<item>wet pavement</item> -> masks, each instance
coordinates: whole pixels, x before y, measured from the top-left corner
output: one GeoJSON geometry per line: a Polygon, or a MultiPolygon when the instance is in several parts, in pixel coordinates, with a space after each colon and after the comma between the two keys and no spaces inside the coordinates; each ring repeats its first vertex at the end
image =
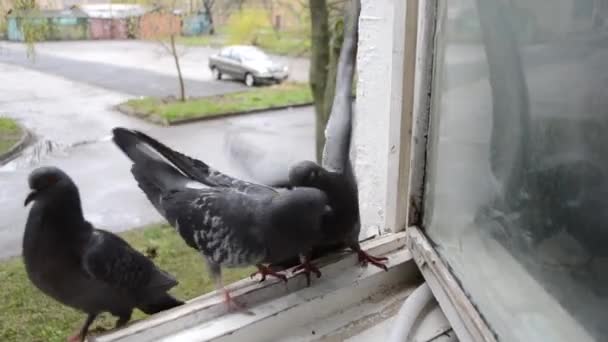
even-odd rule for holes
{"type": "Polygon", "coordinates": [[[0,62],[0,115],[7,115],[16,119],[31,130],[37,138],[36,143],[25,151],[23,155],[0,168],[0,258],[20,254],[21,240],[28,209],[22,206],[27,190],[27,174],[34,168],[41,165],[55,165],[61,167],[73,177],[80,189],[86,218],[98,227],[114,231],[119,231],[161,220],[137,186],[130,173],[128,161],[109,139],[111,128],[121,126],[141,129],[173,147],[199,158],[232,175],[247,178],[260,174],[285,175],[290,162],[314,157],[314,117],[312,108],[308,107],[213,120],[172,127],[155,126],[113,111],[112,106],[131,97],[129,93],[104,89],[93,82],[84,82],[34,70],[0,62]]]}
{"type": "MultiPolygon", "coordinates": [[[[38,51],[34,60],[30,59],[21,49],[9,49],[0,51],[0,63],[11,64],[46,73],[67,78],[72,80],[107,89],[121,92],[137,96],[148,96],[163,97],[171,95],[176,97],[179,93],[179,84],[176,76],[149,70],[140,69],[106,63],[78,60],[55,56],[38,51]]],[[[184,76],[184,83],[187,90],[187,95],[195,97],[215,95],[247,89],[241,82],[231,81],[218,82],[210,79],[206,80],[194,79],[184,76]]]]}
{"type": "MultiPolygon", "coordinates": [[[[35,58],[27,58],[24,44],[0,42],[0,63],[15,65],[107,89],[137,96],[159,96],[178,95],[179,89],[174,60],[159,43],[129,40],[125,41],[86,41],[37,43],[35,47],[35,58]]],[[[241,81],[231,80],[214,81],[207,65],[209,56],[217,52],[217,49],[202,47],[178,47],[181,67],[188,96],[197,97],[227,93],[246,89],[241,81]]],[[[308,79],[309,60],[272,56],[273,59],[286,64],[290,67],[290,80],[304,82],[308,79]]]]}

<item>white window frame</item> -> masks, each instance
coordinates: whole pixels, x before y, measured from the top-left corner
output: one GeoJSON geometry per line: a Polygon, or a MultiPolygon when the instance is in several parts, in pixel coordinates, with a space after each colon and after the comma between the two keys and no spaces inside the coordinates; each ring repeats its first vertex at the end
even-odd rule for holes
{"type": "MultiPolygon", "coordinates": [[[[429,286],[460,341],[477,341],[492,342],[497,341],[497,337],[483,316],[471,301],[461,285],[449,268],[433,247],[423,230],[422,217],[424,213],[424,193],[427,158],[427,154],[430,148],[427,138],[430,132],[432,85],[433,73],[441,73],[433,64],[436,52],[435,39],[442,31],[441,23],[437,21],[439,11],[446,10],[447,2],[439,0],[407,0],[408,6],[413,6],[412,2],[420,3],[418,23],[418,37],[416,53],[415,77],[413,95],[411,128],[406,124],[401,124],[398,132],[390,137],[395,141],[407,139],[409,130],[412,131],[409,169],[403,169],[404,155],[400,156],[398,164],[393,161],[393,178],[399,179],[396,184],[403,184],[403,178],[408,177],[407,188],[407,198],[404,191],[391,196],[398,199],[393,202],[395,209],[391,211],[394,227],[400,228],[405,221],[406,225],[406,244],[413,257],[415,262],[429,286]],[[405,216],[399,213],[403,206],[407,208],[405,216]]],[[[555,305],[555,299],[541,293],[542,288],[530,278],[526,285],[538,287],[539,298],[533,298],[540,305],[555,305]]],[[[576,328],[567,332],[571,340],[586,341],[591,339],[583,329],[576,328]]],[[[565,326],[575,326],[574,319],[566,312],[558,312],[553,318],[565,326]]],[[[507,262],[509,253],[498,246],[497,254],[502,254],[507,262]]],[[[526,272],[514,264],[511,272],[521,274],[526,272]]],[[[413,94],[407,92],[411,88],[404,87],[404,100],[413,94]]],[[[413,62],[406,57],[405,64],[413,62]]],[[[398,115],[397,109],[391,115],[398,115]]],[[[404,117],[407,111],[402,108],[404,117]]],[[[521,276],[513,277],[522,280],[521,276]]]]}
{"type": "Polygon", "coordinates": [[[395,103],[390,117],[400,129],[392,133],[389,139],[397,145],[401,145],[401,149],[393,156],[389,165],[389,179],[393,179],[398,186],[395,191],[388,193],[387,210],[391,215],[388,221],[396,232],[407,226],[406,233],[407,246],[413,256],[416,263],[457,335],[460,341],[477,341],[492,342],[496,341],[496,336],[471,302],[447,266],[441,259],[421,230],[422,222],[425,179],[431,106],[434,54],[435,56],[435,34],[442,29],[436,19],[440,0],[406,0],[407,7],[416,12],[417,28],[410,28],[405,37],[417,36],[416,42],[411,41],[407,46],[414,46],[404,58],[404,68],[402,105],[395,103]],[[409,153],[404,153],[403,148],[410,148],[409,153]],[[408,191],[398,191],[406,187],[408,191]]]}

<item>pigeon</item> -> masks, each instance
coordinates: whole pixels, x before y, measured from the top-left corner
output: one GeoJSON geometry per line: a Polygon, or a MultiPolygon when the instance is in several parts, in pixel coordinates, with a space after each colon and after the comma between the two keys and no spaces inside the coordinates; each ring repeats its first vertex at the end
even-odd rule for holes
{"type": "Polygon", "coordinates": [[[68,339],[68,341],[84,341],[90,326],[99,313],[108,312],[117,317],[116,327],[122,326],[130,320],[133,309],[137,308],[148,314],[153,314],[184,304],[166,292],[178,284],[175,278],[155,266],[153,262],[134,249],[126,242],[115,234],[95,228],[84,219],[78,188],[69,176],[57,167],[39,167],[31,172],[28,179],[31,190],[25,201],[25,206],[34,201],[27,220],[23,242],[23,258],[27,274],[31,282],[45,294],[65,305],[84,312],[88,315],[84,324],[79,331],[68,339]]]}
{"type": "Polygon", "coordinates": [[[270,187],[240,180],[222,173],[199,161],[171,149],[154,139],[139,131],[117,127],[113,131],[113,141],[133,162],[131,171],[140,188],[159,213],[176,229],[187,245],[199,251],[206,261],[208,269],[216,284],[217,289],[222,291],[229,310],[242,308],[241,304],[234,301],[222,283],[221,267],[237,267],[256,265],[264,280],[267,274],[287,281],[285,276],[272,270],[264,265],[296,255],[302,255],[302,263],[309,262],[304,256],[321,236],[322,221],[332,214],[326,194],[318,189],[301,187],[286,191],[278,191],[270,187]]]}
{"type": "Polygon", "coordinates": [[[360,4],[358,0],[353,0],[339,60],[335,97],[325,132],[326,141],[323,152],[322,166],[312,161],[302,161],[295,164],[290,168],[287,181],[279,179],[270,186],[307,187],[319,188],[328,196],[333,215],[329,216],[324,222],[326,226],[322,231],[327,232],[313,250],[313,255],[318,256],[341,247],[349,247],[358,254],[359,260],[362,264],[370,263],[383,269],[388,270],[384,262],[389,259],[382,257],[375,257],[362,250],[359,243],[360,219],[358,200],[358,188],[349,156],[351,142],[352,116],[353,111],[351,94],[357,44],[357,29],[360,4]]]}

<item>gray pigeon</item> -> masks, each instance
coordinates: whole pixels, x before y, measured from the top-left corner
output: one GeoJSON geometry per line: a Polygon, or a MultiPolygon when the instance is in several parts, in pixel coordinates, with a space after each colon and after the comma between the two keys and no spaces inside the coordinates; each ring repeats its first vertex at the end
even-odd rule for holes
{"type": "MultiPolygon", "coordinates": [[[[358,18],[360,10],[360,4],[359,0],[353,0],[347,20],[347,26],[339,60],[335,95],[329,120],[325,131],[326,141],[323,153],[322,167],[313,161],[301,161],[290,168],[288,181],[277,181],[271,185],[276,186],[301,186],[318,188],[327,194],[333,214],[324,221],[324,235],[312,252],[312,257],[317,257],[337,248],[349,247],[357,252],[360,261],[364,264],[368,262],[387,270],[387,266],[383,263],[389,259],[382,257],[375,257],[362,250],[359,243],[360,221],[358,201],[358,190],[349,156],[351,140],[352,118],[353,111],[351,93],[356,55],[357,41],[358,18]]],[[[280,264],[287,267],[291,262],[286,261],[280,264]]]]}
{"type": "Polygon", "coordinates": [[[189,246],[199,251],[204,257],[217,288],[223,290],[226,303],[229,309],[241,306],[233,301],[221,282],[221,267],[236,267],[256,265],[264,280],[267,274],[286,280],[285,276],[274,272],[263,265],[299,254],[304,255],[321,235],[322,220],[331,213],[327,204],[327,196],[318,189],[303,187],[281,192],[269,187],[236,179],[212,169],[206,164],[170,149],[154,139],[138,131],[115,127],[113,131],[113,141],[134,163],[131,170],[139,186],[158,211],[174,227],[189,246]]]}
{"type": "Polygon", "coordinates": [[[166,292],[178,284],[173,277],[155,266],[153,262],[138,252],[118,236],[106,231],[96,229],[84,218],[78,189],[69,176],[60,169],[53,167],[42,167],[34,170],[29,177],[29,186],[32,191],[25,200],[25,206],[34,201],[27,220],[23,242],[23,258],[28,276],[32,283],[45,294],[66,305],[88,314],[86,321],[78,333],[68,339],[70,341],[84,341],[90,326],[99,313],[108,312],[118,317],[116,327],[122,326],[129,321],[134,308],[138,308],[149,315],[184,304],[166,292]]]}

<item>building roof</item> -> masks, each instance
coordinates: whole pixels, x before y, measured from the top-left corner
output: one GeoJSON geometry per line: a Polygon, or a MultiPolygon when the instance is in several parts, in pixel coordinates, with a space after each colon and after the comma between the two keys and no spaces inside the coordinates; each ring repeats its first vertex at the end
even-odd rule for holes
{"type": "Polygon", "coordinates": [[[156,8],[134,4],[84,4],[75,6],[72,8],[77,8],[84,12],[89,18],[104,18],[108,19],[115,18],[124,18],[140,16],[156,8]]]}
{"type": "Polygon", "coordinates": [[[87,16],[84,12],[78,9],[66,9],[62,10],[24,10],[16,11],[12,10],[8,15],[10,17],[20,17],[43,18],[86,18],[87,16]]]}

